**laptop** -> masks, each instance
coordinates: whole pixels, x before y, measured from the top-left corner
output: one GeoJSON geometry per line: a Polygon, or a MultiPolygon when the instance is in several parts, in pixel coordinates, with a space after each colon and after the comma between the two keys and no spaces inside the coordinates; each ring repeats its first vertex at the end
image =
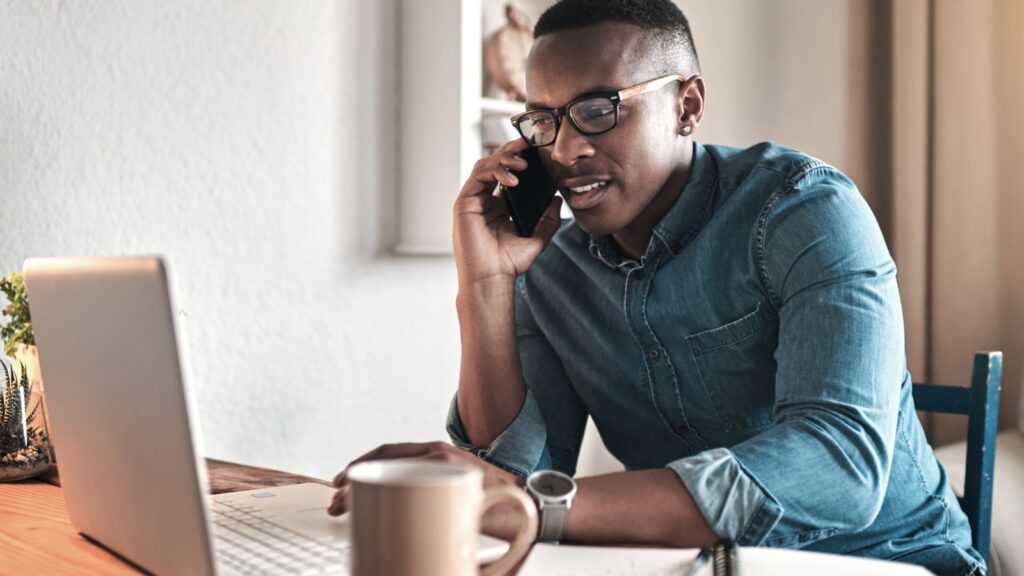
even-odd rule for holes
{"type": "MultiPolygon", "coordinates": [[[[157,256],[132,258],[51,258],[26,260],[24,270],[51,427],[68,514],[77,531],[140,568],[155,574],[348,574],[348,516],[330,517],[325,510],[334,492],[332,487],[311,483],[209,496],[200,440],[191,420],[196,412],[189,394],[185,348],[175,332],[175,317],[165,265],[157,256]]],[[[492,561],[509,550],[506,542],[481,535],[479,554],[482,563],[492,561]]]]}

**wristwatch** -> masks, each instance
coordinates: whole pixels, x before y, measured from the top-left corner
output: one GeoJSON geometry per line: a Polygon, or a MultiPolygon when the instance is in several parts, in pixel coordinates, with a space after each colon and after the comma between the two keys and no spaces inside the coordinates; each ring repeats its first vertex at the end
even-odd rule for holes
{"type": "Polygon", "coordinates": [[[526,480],[526,489],[536,502],[540,513],[540,527],[538,541],[543,542],[558,542],[564,536],[566,517],[576,493],[577,487],[573,478],[563,473],[552,470],[543,470],[532,473],[526,480]]]}

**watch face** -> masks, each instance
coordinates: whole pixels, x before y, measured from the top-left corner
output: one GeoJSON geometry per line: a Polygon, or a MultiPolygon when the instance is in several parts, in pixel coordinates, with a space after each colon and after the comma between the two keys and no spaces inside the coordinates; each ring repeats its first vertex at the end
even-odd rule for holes
{"type": "Polygon", "coordinates": [[[551,474],[541,474],[531,480],[531,487],[538,493],[550,497],[562,497],[571,493],[574,488],[573,482],[559,475],[551,474]]]}

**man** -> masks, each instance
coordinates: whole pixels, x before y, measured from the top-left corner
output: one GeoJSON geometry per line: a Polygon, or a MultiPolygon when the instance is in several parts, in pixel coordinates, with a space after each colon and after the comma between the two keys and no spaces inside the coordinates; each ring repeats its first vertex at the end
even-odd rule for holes
{"type": "MultiPolygon", "coordinates": [[[[573,502],[542,509],[541,540],[703,546],[725,537],[744,545],[780,546],[904,561],[923,565],[941,575],[983,572],[980,556],[971,548],[969,527],[915,416],[903,347],[903,328],[894,267],[874,218],[852,182],[832,167],[805,155],[767,143],[744,150],[695,143],[704,107],[705,89],[686,19],[669,0],[563,0],[539,19],[527,68],[528,111],[518,119],[522,137],[478,162],[455,203],[454,245],[459,277],[458,309],[463,351],[459,388],[447,425],[455,447],[439,443],[385,445],[359,460],[416,456],[461,461],[484,469],[488,483],[515,482],[547,468],[573,475],[587,415],[592,416],[607,446],[628,471],[578,480],[573,502]],[[531,238],[518,238],[494,186],[515,186],[526,146],[534,145],[573,211],[574,221],[559,225],[556,198],[531,238]]],[[[486,520],[493,532],[507,532],[511,520],[498,512],[486,520]]],[[[530,486],[539,501],[549,495],[530,486]]],[[[344,511],[338,498],[331,512],[344,511]]]]}

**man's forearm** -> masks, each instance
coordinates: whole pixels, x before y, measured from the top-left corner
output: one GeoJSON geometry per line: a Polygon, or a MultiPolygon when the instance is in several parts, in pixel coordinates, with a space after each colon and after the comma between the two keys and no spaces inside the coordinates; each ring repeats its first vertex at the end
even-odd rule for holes
{"type": "Polygon", "coordinates": [[[676,547],[701,547],[713,544],[719,538],[708,525],[686,488],[674,471],[667,468],[617,473],[577,479],[578,492],[567,518],[565,541],[595,543],[629,543],[676,547]]]}
{"type": "Polygon", "coordinates": [[[488,446],[512,422],[521,410],[525,397],[525,391],[516,338],[514,302],[514,279],[496,279],[489,282],[460,287],[457,302],[462,348],[459,388],[457,401],[463,428],[470,442],[477,446],[488,446]]]}

